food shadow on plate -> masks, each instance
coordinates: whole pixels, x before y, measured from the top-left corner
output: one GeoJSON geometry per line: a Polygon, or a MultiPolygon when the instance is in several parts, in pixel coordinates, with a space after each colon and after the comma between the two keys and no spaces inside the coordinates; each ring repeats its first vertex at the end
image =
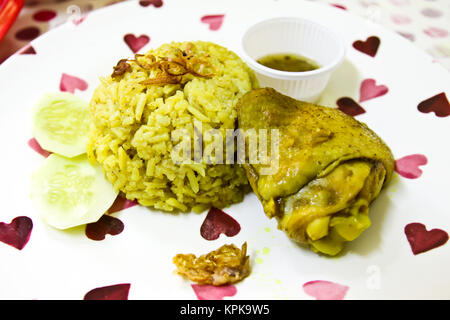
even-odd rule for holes
{"type": "Polygon", "coordinates": [[[344,97],[348,97],[352,98],[356,101],[358,100],[360,81],[361,83],[361,76],[358,70],[355,65],[351,62],[349,60],[345,59],[339,67],[333,72],[331,76],[328,84],[323,93],[317,102],[317,104],[330,107],[337,107],[336,101],[340,98],[344,97]]]}

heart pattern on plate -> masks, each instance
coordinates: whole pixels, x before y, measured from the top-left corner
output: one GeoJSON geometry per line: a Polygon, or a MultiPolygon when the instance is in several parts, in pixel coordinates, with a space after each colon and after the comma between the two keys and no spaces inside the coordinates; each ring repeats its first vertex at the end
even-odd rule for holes
{"type": "Polygon", "coordinates": [[[209,29],[213,31],[216,31],[220,29],[223,23],[223,22],[225,15],[221,14],[217,15],[206,15],[202,17],[201,18],[201,22],[209,25],[209,29]]]}
{"type": "Polygon", "coordinates": [[[440,28],[434,27],[430,27],[428,28],[423,30],[424,33],[433,38],[443,38],[448,36],[449,32],[447,30],[440,28]]]}
{"type": "Polygon", "coordinates": [[[433,229],[428,231],[424,225],[420,223],[411,223],[405,226],[404,231],[411,248],[414,255],[425,252],[443,245],[447,242],[449,238],[448,234],[444,230],[438,229],[433,229]]]}
{"type": "Polygon", "coordinates": [[[423,172],[419,167],[427,164],[428,160],[425,155],[421,154],[413,154],[401,158],[395,161],[395,171],[400,175],[405,178],[412,179],[416,179],[421,176],[423,172]]]}
{"type": "Polygon", "coordinates": [[[88,83],[84,80],[78,77],[63,73],[61,77],[59,88],[60,88],[60,91],[66,92],[75,93],[75,90],[85,91],[88,87],[88,83]]]}
{"type": "Polygon", "coordinates": [[[381,41],[377,36],[369,36],[365,41],[359,40],[353,42],[353,47],[357,50],[370,56],[373,57],[377,54],[381,41]]]}
{"type": "Polygon", "coordinates": [[[140,3],[139,4],[144,7],[148,7],[148,6],[152,5],[156,8],[163,6],[163,1],[161,0],[142,0],[138,2],[140,3]]]}
{"type": "Polygon", "coordinates": [[[140,50],[146,45],[150,42],[150,37],[144,34],[137,37],[133,34],[126,34],[124,37],[124,41],[133,52],[133,53],[137,53],[140,50]]]}
{"type": "Polygon", "coordinates": [[[329,281],[319,280],[311,281],[303,284],[303,289],[305,293],[319,300],[343,300],[345,297],[349,288],[348,286],[343,285],[329,281]]]}
{"type": "Polygon", "coordinates": [[[85,232],[86,235],[89,239],[97,241],[104,240],[107,234],[113,235],[117,235],[121,233],[124,228],[124,224],[120,219],[107,215],[103,215],[98,221],[94,223],[90,223],[86,225],[85,232]]]}
{"type": "Polygon", "coordinates": [[[425,113],[434,112],[437,117],[446,117],[450,115],[450,104],[446,96],[445,92],[442,92],[438,94],[419,103],[418,108],[419,112],[425,113]]]}
{"type": "Polygon", "coordinates": [[[35,151],[41,155],[45,157],[47,157],[52,153],[48,151],[43,149],[35,138],[33,138],[28,141],[28,145],[35,151]]]}
{"type": "Polygon", "coordinates": [[[116,199],[112,206],[108,209],[108,213],[110,214],[127,209],[128,208],[138,205],[137,201],[133,201],[126,199],[126,198],[119,195],[116,199]]]}
{"type": "Polygon", "coordinates": [[[349,97],[343,97],[339,99],[338,99],[336,103],[338,105],[338,109],[350,116],[356,116],[362,114],[366,112],[365,109],[360,106],[356,101],[349,97]]]}
{"type": "Polygon", "coordinates": [[[213,207],[209,211],[205,219],[200,228],[200,233],[203,238],[207,240],[214,240],[219,238],[220,234],[224,234],[230,237],[237,235],[241,229],[240,224],[233,218],[221,210],[213,207]]]}
{"type": "Polygon", "coordinates": [[[29,45],[25,47],[18,52],[19,54],[24,55],[29,54],[33,55],[38,53],[36,51],[35,49],[32,45],[29,45]]]}
{"type": "MultiPolygon", "coordinates": [[[[357,116],[366,113],[364,102],[387,94],[391,88],[395,93],[396,88],[388,82],[390,88],[371,79],[366,79],[361,82],[359,97],[342,97],[336,102],[340,110],[352,116],[357,116]]],[[[411,223],[403,229],[414,254],[418,254],[443,245],[448,241],[448,234],[444,230],[438,229],[427,230],[424,224],[418,223],[411,223]]],[[[201,234],[208,240],[218,239],[222,233],[228,236],[234,236],[240,232],[241,227],[237,221],[221,210],[213,208],[205,218],[201,228],[201,234]]],[[[29,240],[33,226],[31,219],[27,217],[17,217],[9,223],[0,223],[0,241],[21,250],[29,240]],[[18,237],[9,236],[10,232],[18,237]]],[[[303,284],[303,289],[306,294],[319,300],[326,299],[344,299],[350,287],[329,281],[317,280],[303,284]]],[[[86,225],[86,235],[92,239],[99,240],[105,239],[107,234],[113,235],[122,233],[124,226],[122,221],[109,215],[104,215],[98,222],[86,225]]],[[[420,166],[426,165],[428,161],[424,155],[414,154],[396,160],[396,171],[405,178],[412,179],[418,179],[423,173],[420,166]]],[[[88,292],[84,298],[88,300],[127,300],[131,284],[119,284],[95,289],[88,292]]],[[[418,110],[423,113],[430,113],[434,112],[436,117],[446,117],[450,115],[450,106],[444,91],[421,102],[417,106],[418,110]]],[[[191,286],[198,299],[221,299],[235,296],[238,289],[234,286],[215,287],[192,284],[191,286]]],[[[360,58],[366,55],[373,57],[377,56],[381,42],[379,37],[372,36],[364,40],[358,40],[353,43],[354,49],[364,53],[360,58]]],[[[208,15],[201,17],[199,22],[200,15],[193,18],[193,23],[205,30],[219,31],[223,25],[225,15],[208,15]]],[[[60,90],[73,93],[77,90],[82,91],[88,89],[88,83],[82,79],[67,74],[63,74],[60,85],[60,90]]],[[[150,37],[146,35],[140,35],[126,34],[123,39],[128,47],[135,53],[145,47],[150,41],[150,37]]],[[[119,196],[116,201],[107,212],[109,213],[117,212],[134,206],[138,203],[119,196]]],[[[150,7],[159,8],[166,4],[161,13],[170,7],[161,0],[139,0],[139,6],[146,8],[150,7]]],[[[27,142],[31,148],[45,157],[51,154],[40,146],[36,139],[31,139],[27,142]]],[[[432,37],[448,36],[448,31],[432,28],[421,31],[432,37]]],[[[38,28],[34,27],[18,34],[23,37],[33,37],[40,32],[38,28]]],[[[29,45],[17,53],[27,55],[36,55],[35,47],[29,45]]],[[[33,17],[40,22],[51,19],[53,15],[41,13],[33,17]]],[[[130,29],[116,35],[119,45],[124,45],[121,38],[130,29]]],[[[77,25],[84,21],[87,16],[83,16],[72,22],[77,25]]],[[[341,4],[330,4],[341,9],[347,9],[341,4]]],[[[394,2],[408,2],[408,0],[390,0],[394,2]]],[[[36,57],[27,57],[27,59],[40,59],[36,57]]],[[[224,12],[230,18],[231,13],[224,12]]],[[[418,98],[412,107],[416,105],[419,100],[418,98]]],[[[373,62],[378,60],[367,58],[373,62]]],[[[388,45],[387,39],[383,46],[388,45]]],[[[84,28],[78,28],[81,32],[84,28]]],[[[40,46],[36,44],[38,51],[40,46]]],[[[138,10],[149,10],[142,8],[138,10]]]]}
{"type": "Polygon", "coordinates": [[[36,38],[41,34],[41,30],[38,27],[34,26],[28,26],[30,27],[26,27],[19,30],[14,35],[16,39],[23,41],[28,41],[28,42],[36,38]]]}
{"type": "Polygon", "coordinates": [[[348,9],[344,6],[340,4],[331,3],[331,5],[335,7],[343,10],[347,10],[348,9]]]}
{"type": "Polygon", "coordinates": [[[366,79],[364,80],[363,80],[360,86],[360,97],[359,102],[367,101],[368,100],[385,95],[389,90],[387,86],[383,85],[377,85],[375,79],[366,79]]]}
{"type": "Polygon", "coordinates": [[[32,231],[33,225],[31,218],[24,216],[20,216],[13,219],[9,224],[0,221],[0,241],[9,245],[19,250],[22,250],[28,242],[32,231]]]}
{"type": "Polygon", "coordinates": [[[227,296],[230,297],[234,296],[237,292],[237,288],[233,285],[223,286],[201,285],[196,284],[192,284],[191,286],[199,301],[200,300],[223,300],[223,298],[227,296]]]}
{"type": "Polygon", "coordinates": [[[84,300],[128,300],[129,290],[131,285],[127,283],[119,284],[108,286],[96,288],[91,290],[84,296],[84,300]]]}

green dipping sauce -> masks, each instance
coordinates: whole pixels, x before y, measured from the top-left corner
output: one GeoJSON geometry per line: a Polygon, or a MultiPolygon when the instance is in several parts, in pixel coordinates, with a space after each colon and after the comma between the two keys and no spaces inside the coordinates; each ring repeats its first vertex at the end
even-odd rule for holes
{"type": "Polygon", "coordinates": [[[302,72],[315,70],[319,68],[319,65],[314,61],[310,59],[303,56],[297,54],[283,53],[273,54],[265,56],[257,60],[257,62],[269,68],[281,71],[296,72],[302,72]]]}

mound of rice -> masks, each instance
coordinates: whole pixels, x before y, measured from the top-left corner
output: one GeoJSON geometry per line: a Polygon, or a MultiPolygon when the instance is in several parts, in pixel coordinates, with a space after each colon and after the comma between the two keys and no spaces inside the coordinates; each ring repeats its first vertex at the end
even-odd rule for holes
{"type": "MultiPolygon", "coordinates": [[[[88,155],[91,161],[100,163],[109,181],[130,200],[137,200],[142,205],[168,211],[179,210],[200,212],[212,206],[225,207],[233,203],[240,202],[248,188],[248,182],[243,169],[237,164],[221,164],[204,162],[177,164],[172,160],[171,152],[177,144],[172,135],[178,129],[187,130],[193,137],[194,124],[201,123],[203,132],[210,129],[218,129],[225,138],[227,129],[234,129],[237,116],[235,105],[241,96],[257,86],[254,75],[236,54],[216,44],[198,41],[166,44],[143,55],[136,55],[135,59],[119,62],[115,69],[118,73],[101,79],[101,83],[94,93],[90,103],[92,123],[88,147],[88,155]],[[178,76],[179,83],[149,84],[146,80],[154,78],[155,74],[149,66],[157,59],[163,61],[176,60],[180,55],[187,56],[186,52],[202,61],[207,61],[207,66],[214,72],[207,76],[189,73],[178,76]]],[[[203,139],[203,151],[211,142],[207,139],[203,139]]]]}

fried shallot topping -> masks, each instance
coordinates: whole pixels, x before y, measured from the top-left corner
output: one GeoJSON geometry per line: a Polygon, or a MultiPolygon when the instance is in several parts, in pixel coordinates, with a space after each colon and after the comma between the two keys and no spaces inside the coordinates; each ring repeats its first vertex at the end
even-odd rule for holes
{"type": "Polygon", "coordinates": [[[190,74],[199,77],[210,78],[214,76],[214,69],[210,62],[194,55],[192,51],[192,46],[188,45],[185,50],[174,48],[174,53],[169,57],[161,57],[150,54],[143,55],[141,54],[136,54],[135,59],[130,61],[135,62],[137,66],[154,74],[155,75],[150,78],[139,83],[146,85],[160,85],[181,83],[183,75],[190,74]]]}
{"type": "MultiPolygon", "coordinates": [[[[138,67],[147,71],[152,75],[151,78],[139,82],[144,85],[154,85],[177,84],[181,83],[183,79],[183,75],[190,74],[197,77],[210,78],[214,76],[215,72],[214,68],[209,61],[194,55],[193,50],[193,44],[188,43],[184,51],[176,47],[169,57],[161,57],[150,54],[135,54],[135,58],[131,60],[125,59],[120,60],[115,67],[111,77],[115,78],[120,76],[130,70],[131,66],[129,63],[134,62],[138,67]]],[[[208,53],[202,56],[208,58],[208,53]]]]}
{"type": "Polygon", "coordinates": [[[115,69],[114,70],[111,76],[112,77],[114,78],[122,75],[129,70],[131,66],[126,62],[129,60],[125,59],[121,59],[113,69],[115,69]]]}
{"type": "Polygon", "coordinates": [[[194,254],[178,254],[172,259],[177,268],[177,272],[190,280],[203,285],[207,284],[217,286],[235,283],[242,280],[250,274],[250,269],[249,256],[246,255],[247,249],[247,243],[245,242],[240,249],[234,245],[225,245],[216,250],[197,258],[194,254]]]}

